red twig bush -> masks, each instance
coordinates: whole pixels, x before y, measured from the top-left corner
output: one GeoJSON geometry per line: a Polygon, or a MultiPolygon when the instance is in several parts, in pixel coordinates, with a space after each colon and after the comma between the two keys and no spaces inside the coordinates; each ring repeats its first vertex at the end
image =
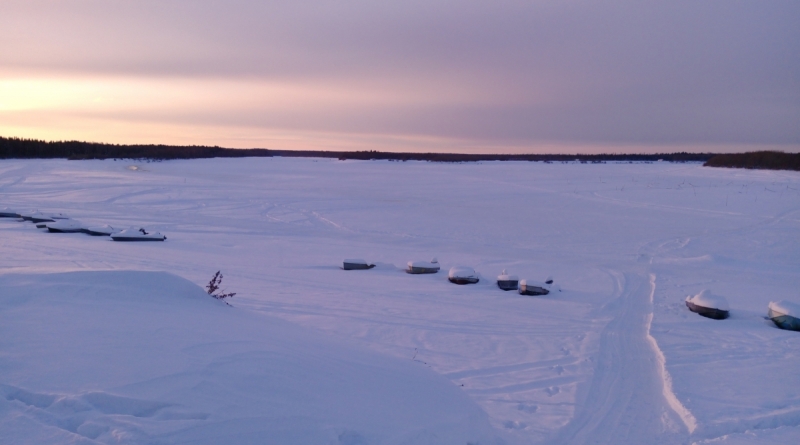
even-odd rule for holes
{"type": "MultiPolygon", "coordinates": [[[[221,283],[223,278],[221,271],[217,271],[208,284],[207,283],[206,289],[207,293],[216,299],[224,301],[226,298],[230,298],[236,295],[236,293],[227,293],[223,290],[220,290],[221,283]]],[[[229,304],[226,300],[225,304],[229,304]]]]}

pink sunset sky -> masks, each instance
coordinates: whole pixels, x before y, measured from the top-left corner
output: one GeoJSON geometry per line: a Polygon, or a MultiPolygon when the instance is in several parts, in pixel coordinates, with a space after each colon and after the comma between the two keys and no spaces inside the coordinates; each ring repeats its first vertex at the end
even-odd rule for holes
{"type": "Polygon", "coordinates": [[[100,0],[3,0],[0,10],[0,136],[60,140],[71,139],[103,142],[219,145],[224,147],[321,150],[426,151],[480,153],[735,151],[766,149],[800,151],[800,6],[798,0],[618,1],[410,1],[100,0]]]}

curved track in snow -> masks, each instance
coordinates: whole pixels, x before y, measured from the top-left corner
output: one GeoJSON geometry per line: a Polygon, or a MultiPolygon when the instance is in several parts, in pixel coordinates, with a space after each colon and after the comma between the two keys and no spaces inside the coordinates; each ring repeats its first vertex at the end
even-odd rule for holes
{"type": "Polygon", "coordinates": [[[666,397],[663,358],[648,333],[652,316],[652,299],[654,280],[645,273],[614,273],[618,287],[618,296],[604,309],[615,314],[600,336],[600,347],[596,358],[594,375],[572,421],[559,431],[549,442],[553,444],[609,444],[624,438],[624,443],[683,443],[689,438],[687,428],[693,428],[684,419],[666,397]]]}

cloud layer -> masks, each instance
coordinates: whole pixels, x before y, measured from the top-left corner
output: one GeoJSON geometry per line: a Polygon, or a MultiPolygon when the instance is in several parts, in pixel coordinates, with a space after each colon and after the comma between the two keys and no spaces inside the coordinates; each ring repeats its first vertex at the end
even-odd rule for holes
{"type": "Polygon", "coordinates": [[[796,151],[800,146],[800,36],[796,23],[800,6],[796,1],[704,1],[636,2],[450,1],[436,0],[399,2],[337,1],[293,2],[150,0],[5,1],[0,19],[0,132],[8,135],[107,140],[111,142],[175,142],[282,148],[391,149],[512,152],[595,147],[680,148],[777,147],[796,151]]]}

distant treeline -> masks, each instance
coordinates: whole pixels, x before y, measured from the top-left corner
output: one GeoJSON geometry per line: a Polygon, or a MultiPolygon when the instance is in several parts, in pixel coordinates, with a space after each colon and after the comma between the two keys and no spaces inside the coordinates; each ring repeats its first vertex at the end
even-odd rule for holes
{"type": "Polygon", "coordinates": [[[633,161],[703,162],[711,159],[716,155],[709,153],[630,154],[480,154],[424,153],[410,153],[367,151],[344,152],[326,151],[304,151],[257,149],[232,149],[213,146],[125,145],[70,141],[58,141],[50,142],[31,139],[9,138],[0,137],[0,159],[63,158],[72,160],[91,159],[140,159],[157,160],[229,157],[268,157],[272,156],[293,157],[333,158],[343,160],[382,160],[448,162],[513,161],[563,162],[577,160],[582,162],[633,161]]]}
{"type": "Polygon", "coordinates": [[[704,166],[717,167],[759,169],[782,170],[791,170],[800,171],[800,153],[789,153],[773,151],[759,151],[757,152],[752,152],[732,154],[722,154],[716,155],[705,162],[704,166]]]}
{"type": "Polygon", "coordinates": [[[710,159],[714,154],[701,153],[641,154],[595,154],[591,155],[583,154],[465,154],[443,153],[407,153],[368,151],[345,152],[307,151],[287,151],[271,150],[272,156],[336,158],[342,160],[396,160],[401,161],[418,160],[436,162],[466,162],[489,161],[528,161],[551,162],[579,161],[584,162],[623,161],[659,161],[683,162],[694,161],[701,162],[710,159]]]}
{"type": "Polygon", "coordinates": [[[15,158],[29,159],[34,158],[64,158],[72,160],[93,159],[107,159],[122,158],[156,160],[233,157],[271,156],[270,150],[262,149],[230,149],[218,147],[200,146],[139,145],[123,145],[74,141],[58,141],[50,142],[31,139],[9,138],[0,137],[0,158],[6,159],[15,158]]]}

